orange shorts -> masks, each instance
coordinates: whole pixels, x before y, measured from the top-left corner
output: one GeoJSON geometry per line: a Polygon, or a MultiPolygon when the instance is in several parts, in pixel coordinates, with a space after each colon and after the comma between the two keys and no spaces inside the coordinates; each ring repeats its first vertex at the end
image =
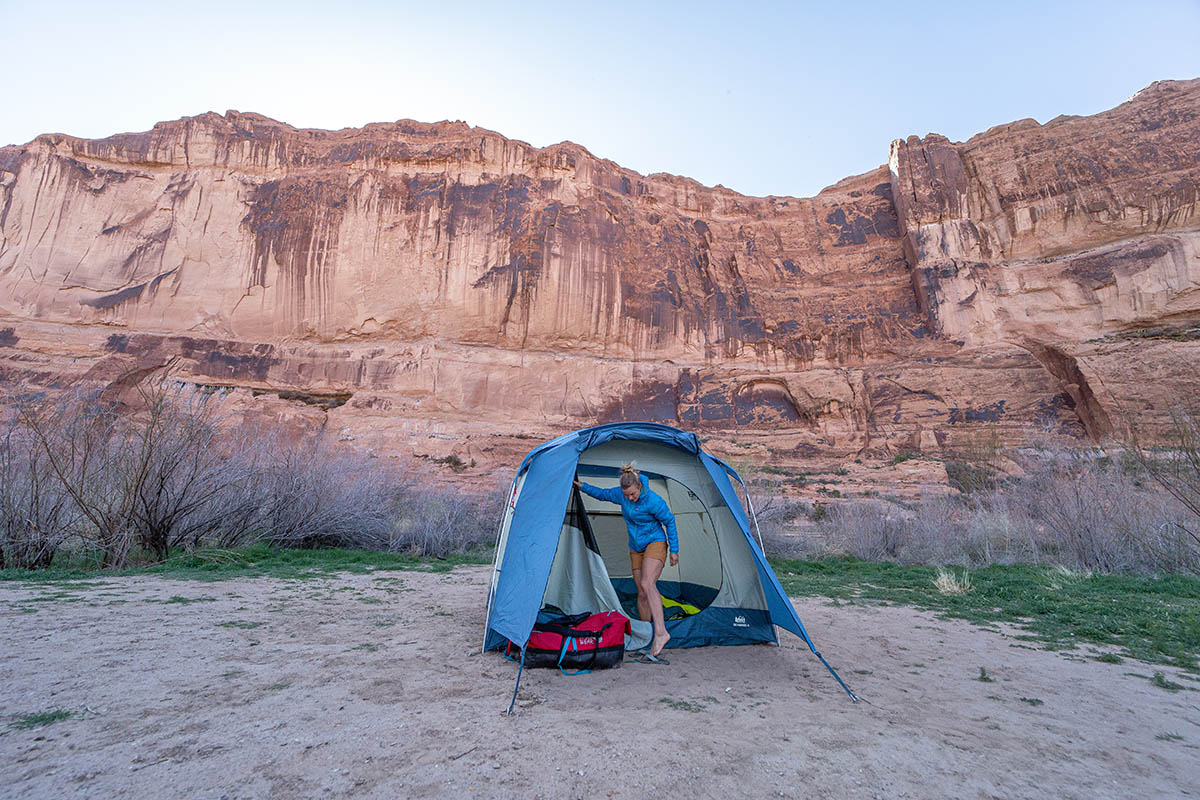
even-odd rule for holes
{"type": "Polygon", "coordinates": [[[657,559],[665,563],[668,555],[668,544],[664,541],[657,541],[649,544],[644,551],[640,552],[630,551],[630,556],[633,570],[641,570],[644,557],[657,559]]]}

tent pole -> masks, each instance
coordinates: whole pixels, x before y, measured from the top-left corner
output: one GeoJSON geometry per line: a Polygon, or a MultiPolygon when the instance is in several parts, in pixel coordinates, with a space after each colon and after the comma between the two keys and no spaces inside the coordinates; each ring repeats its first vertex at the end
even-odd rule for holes
{"type": "Polygon", "coordinates": [[[754,509],[750,491],[747,484],[741,479],[740,475],[733,473],[737,480],[743,487],[745,494],[747,506],[750,514],[750,517],[753,522],[755,530],[764,558],[766,557],[765,548],[761,534],[761,530],[754,509]]]}
{"type": "Polygon", "coordinates": [[[828,663],[820,653],[815,649],[810,640],[809,645],[811,650],[832,675],[838,683],[855,703],[859,702],[859,699],[848,687],[833,668],[828,663]]]}
{"type": "Polygon", "coordinates": [[[489,627],[497,575],[499,570],[499,545],[507,518],[512,505],[513,497],[519,475],[513,479],[505,499],[496,534],[494,548],[493,568],[489,588],[485,618],[485,627],[483,643],[481,647],[481,653],[486,652],[487,632],[489,627]]]}

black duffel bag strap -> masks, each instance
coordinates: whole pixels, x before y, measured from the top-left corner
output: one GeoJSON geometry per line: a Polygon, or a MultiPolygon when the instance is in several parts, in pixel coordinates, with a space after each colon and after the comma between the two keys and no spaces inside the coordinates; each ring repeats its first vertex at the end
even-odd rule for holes
{"type": "Polygon", "coordinates": [[[544,622],[535,622],[534,627],[535,630],[550,630],[549,626],[572,627],[588,619],[593,614],[585,613],[570,615],[562,615],[549,619],[544,622]]]}
{"type": "Polygon", "coordinates": [[[601,628],[597,630],[578,629],[552,622],[535,624],[535,629],[543,632],[554,633],[564,637],[583,638],[595,637],[598,643],[601,637],[602,633],[612,626],[612,622],[607,623],[601,628]]]}
{"type": "Polygon", "coordinates": [[[576,638],[594,635],[594,632],[580,629],[576,629],[568,626],[551,623],[543,623],[536,626],[536,630],[541,632],[557,634],[564,637],[574,637],[576,638]]]}

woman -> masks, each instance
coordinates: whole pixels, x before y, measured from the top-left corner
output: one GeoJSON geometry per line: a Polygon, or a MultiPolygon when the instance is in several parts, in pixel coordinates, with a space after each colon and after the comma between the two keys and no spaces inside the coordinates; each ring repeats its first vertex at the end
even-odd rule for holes
{"type": "Polygon", "coordinates": [[[678,565],[678,541],[675,520],[666,502],[649,488],[648,481],[636,471],[634,461],[621,468],[620,488],[602,489],[575,480],[574,485],[590,496],[605,501],[619,504],[628,530],[628,540],[633,576],[638,592],[638,607],[641,620],[652,620],[654,633],[650,656],[651,660],[660,661],[658,657],[670,638],[665,628],[662,600],[657,588],[657,581],[665,565],[669,551],[670,565],[678,565]]]}

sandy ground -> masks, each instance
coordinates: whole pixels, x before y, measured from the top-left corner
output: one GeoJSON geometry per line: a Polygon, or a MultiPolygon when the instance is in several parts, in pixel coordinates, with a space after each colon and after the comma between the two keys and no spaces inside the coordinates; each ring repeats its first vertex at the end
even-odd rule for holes
{"type": "MultiPolygon", "coordinates": [[[[56,586],[0,585],[0,796],[7,798],[113,797],[164,798],[626,797],[1147,798],[1200,796],[1200,691],[1167,692],[1146,680],[1156,668],[1135,662],[1109,664],[1033,649],[1013,636],[905,608],[830,604],[819,599],[798,600],[796,606],[826,656],[865,701],[853,705],[811,654],[790,635],[781,645],[670,650],[670,666],[624,665],[618,669],[570,678],[545,670],[526,671],[515,716],[504,716],[517,670],[496,654],[479,655],[487,568],[463,568],[447,574],[384,572],[304,580],[254,579],[205,583],[156,578],[123,578],[56,586]],[[10,724],[21,716],[59,708],[73,712],[67,720],[25,731],[10,724]],[[978,681],[983,666],[995,682],[978,681]]],[[[1200,685],[1166,670],[1167,676],[1192,688],[1200,685]]]]}

